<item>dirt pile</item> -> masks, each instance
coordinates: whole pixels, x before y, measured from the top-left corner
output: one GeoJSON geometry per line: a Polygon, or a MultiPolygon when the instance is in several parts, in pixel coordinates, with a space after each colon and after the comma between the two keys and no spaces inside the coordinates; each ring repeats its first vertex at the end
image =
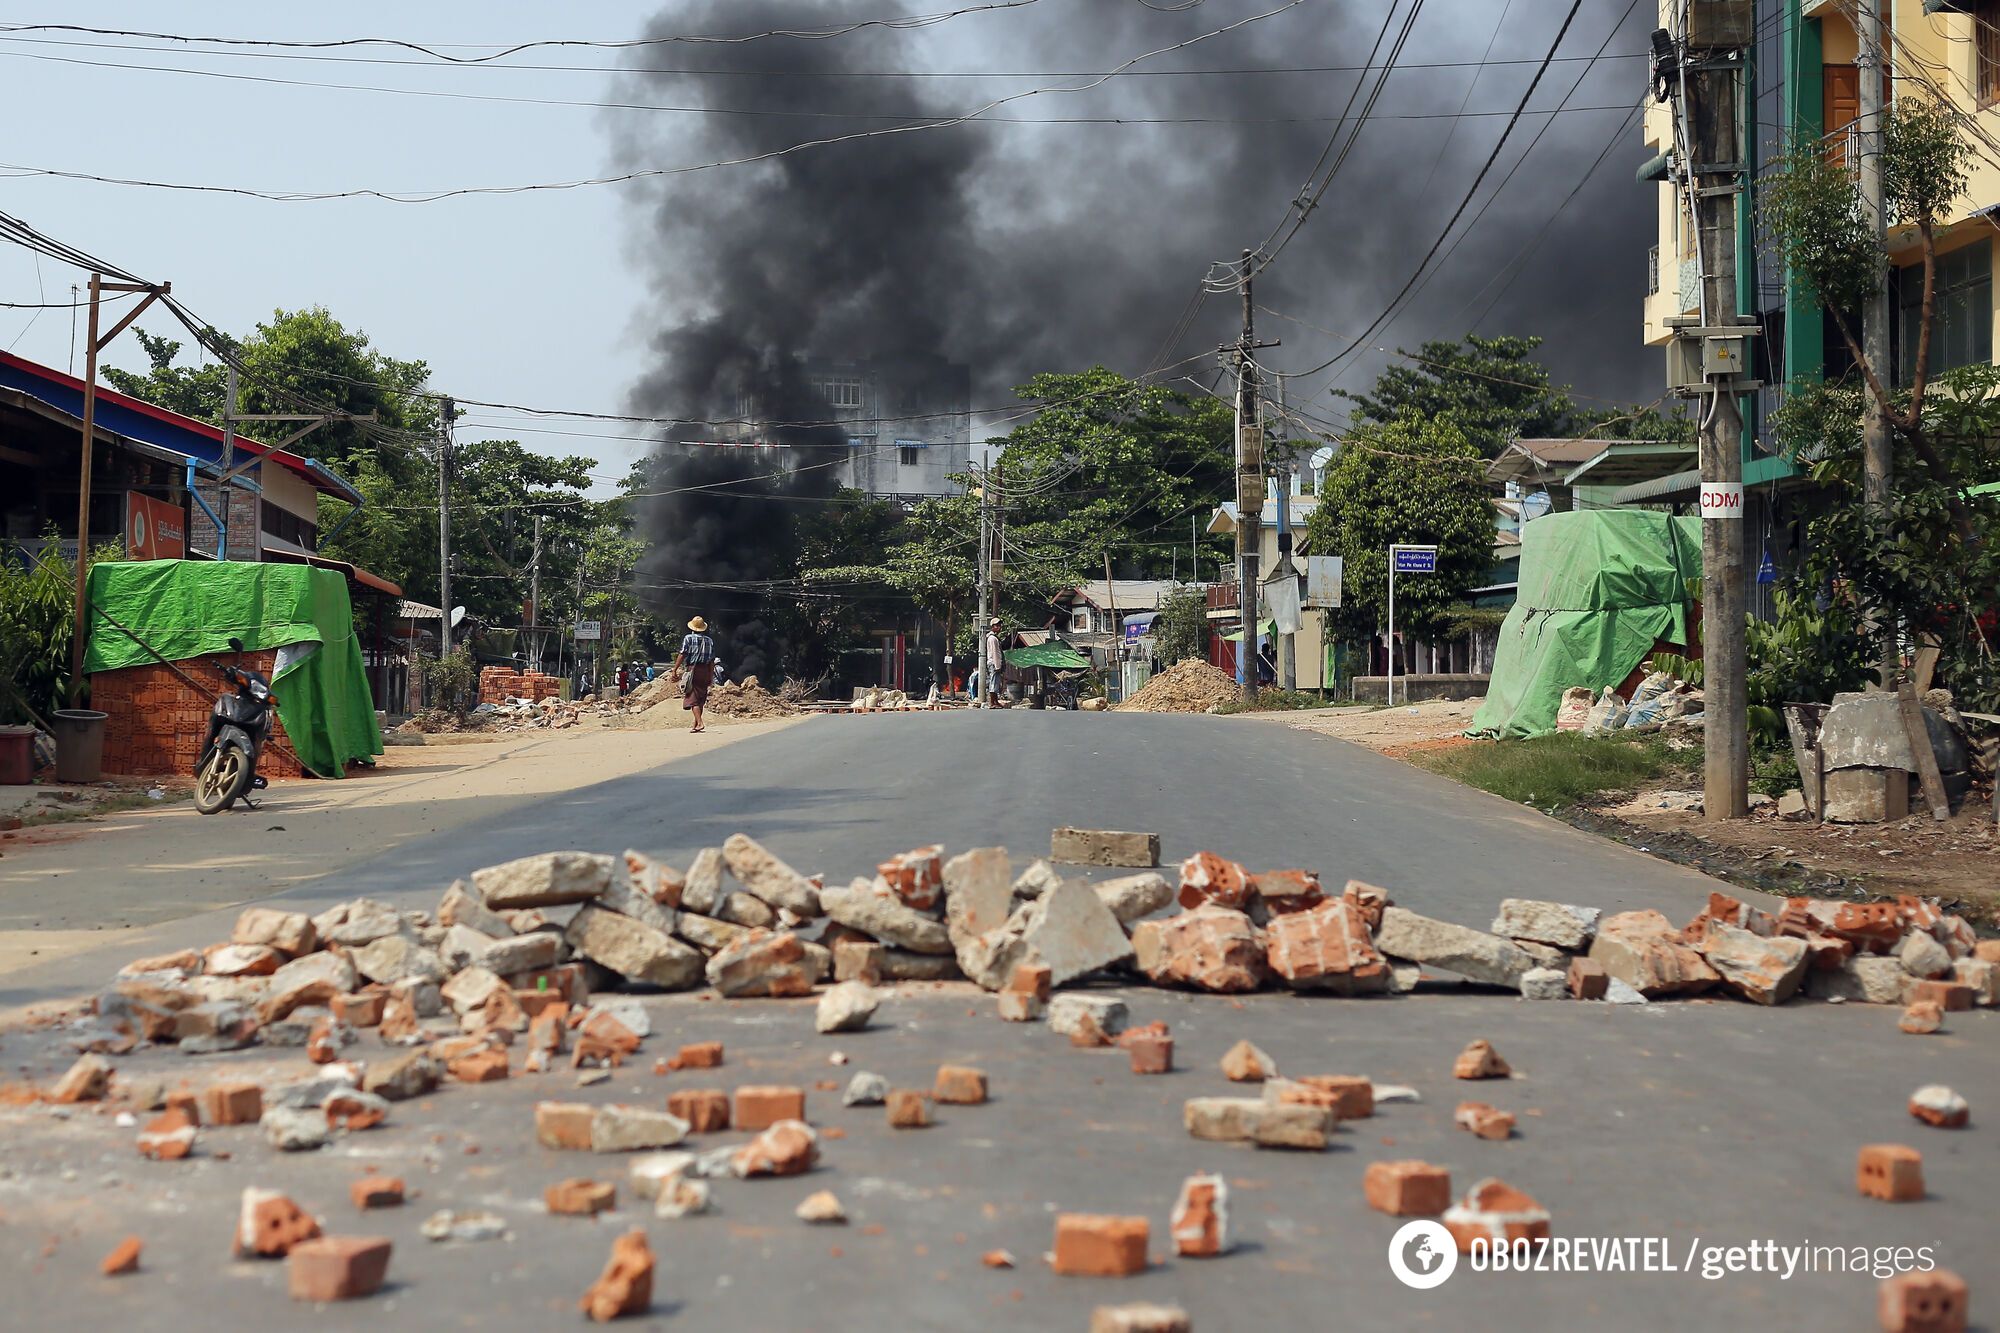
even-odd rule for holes
{"type": "Polygon", "coordinates": [[[744,718],[765,718],[789,715],[799,710],[783,698],[764,689],[754,674],[740,682],[725,682],[712,688],[708,699],[707,710],[726,716],[744,718]]]}
{"type": "Polygon", "coordinates": [[[1118,705],[1120,711],[1167,712],[1208,712],[1219,704],[1238,695],[1241,689],[1232,678],[1208,663],[1189,658],[1153,676],[1133,697],[1118,705]]]}

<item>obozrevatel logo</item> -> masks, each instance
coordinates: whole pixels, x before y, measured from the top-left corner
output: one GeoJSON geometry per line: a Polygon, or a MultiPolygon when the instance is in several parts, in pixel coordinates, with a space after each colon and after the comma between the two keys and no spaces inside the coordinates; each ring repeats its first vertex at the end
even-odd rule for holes
{"type": "Polygon", "coordinates": [[[1405,1285],[1422,1291],[1445,1283],[1455,1270],[1458,1260],[1457,1248],[1452,1236],[1442,1224],[1432,1220],[1420,1219],[1408,1222],[1398,1229],[1389,1243],[1388,1260],[1393,1273],[1405,1285]]]}

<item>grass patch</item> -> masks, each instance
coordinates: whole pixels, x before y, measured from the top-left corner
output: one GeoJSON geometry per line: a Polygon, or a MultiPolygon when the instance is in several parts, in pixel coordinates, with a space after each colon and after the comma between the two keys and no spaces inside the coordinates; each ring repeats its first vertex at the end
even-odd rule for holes
{"type": "Polygon", "coordinates": [[[1415,764],[1514,801],[1545,808],[1569,806],[1608,792],[1629,791],[1673,775],[1692,773],[1699,764],[1700,750],[1674,751],[1657,738],[1588,737],[1557,733],[1524,740],[1509,740],[1413,753],[1407,757],[1415,764]]]}
{"type": "Polygon", "coordinates": [[[1291,711],[1355,706],[1352,701],[1323,696],[1309,691],[1288,691],[1276,689],[1259,690],[1254,703],[1247,702],[1239,697],[1225,701],[1214,710],[1220,715],[1244,712],[1291,711]]]}

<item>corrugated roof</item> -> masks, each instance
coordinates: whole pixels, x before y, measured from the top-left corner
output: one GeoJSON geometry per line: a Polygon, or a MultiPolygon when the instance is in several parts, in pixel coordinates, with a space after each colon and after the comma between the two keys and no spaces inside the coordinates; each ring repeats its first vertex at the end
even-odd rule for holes
{"type": "Polygon", "coordinates": [[[1170,580],[1114,580],[1108,585],[1103,579],[1081,583],[1071,594],[1072,598],[1079,597],[1102,609],[1109,610],[1114,604],[1118,612],[1158,610],[1167,596],[1181,586],[1170,580]]]}

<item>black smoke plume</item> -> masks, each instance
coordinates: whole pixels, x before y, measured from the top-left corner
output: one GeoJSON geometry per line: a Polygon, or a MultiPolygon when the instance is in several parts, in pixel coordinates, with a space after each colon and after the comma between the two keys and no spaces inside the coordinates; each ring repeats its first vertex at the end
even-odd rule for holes
{"type": "MultiPolygon", "coordinates": [[[[975,410],[1012,403],[1011,387],[1036,371],[1107,366],[1133,375],[1233,339],[1239,310],[1233,293],[1209,298],[1180,326],[1205,268],[1265,239],[1307,178],[1360,74],[1259,69],[1363,65],[1384,19],[1383,0],[1316,1],[1146,62],[1088,92],[1038,94],[994,109],[986,122],[877,135],[659,180],[648,193],[632,245],[650,293],[652,367],[632,392],[637,410],[700,421],[671,431],[657,458],[642,526],[653,545],[636,579],[658,612],[700,611],[720,627],[731,669],[769,671],[776,651],[766,598],[743,585],[791,574],[791,517],[828,496],[844,437],[805,377],[807,360],[953,361],[970,367],[975,410]],[[695,444],[734,436],[743,417],[762,422],[747,433],[797,448],[798,471],[775,478],[771,452],[695,444]],[[1008,118],[1112,121],[1024,124],[1008,118]]],[[[620,165],[645,168],[759,157],[805,142],[948,119],[1012,91],[1087,83],[1047,71],[1100,71],[1277,6],[1281,0],[1214,0],[1174,13],[1133,0],[1043,0],[922,28],[638,48],[617,100],[716,112],[608,112],[620,165]],[[1022,72],[1023,77],[936,77],[964,70],[1022,72]]],[[[1452,116],[1513,109],[1534,65],[1424,68],[1452,60],[1538,61],[1555,34],[1563,6],[1495,6],[1484,0],[1426,0],[1402,63],[1311,223],[1258,280],[1257,302],[1319,326],[1319,331],[1259,313],[1259,336],[1284,340],[1264,358],[1276,370],[1313,365],[1359,333],[1400,287],[1484,161],[1506,115],[1452,116]]],[[[1640,343],[1640,301],[1655,198],[1624,169],[1643,147],[1615,110],[1555,116],[1520,171],[1405,314],[1367,341],[1391,348],[1467,332],[1541,334],[1555,376],[1604,399],[1652,399],[1656,365],[1640,343]],[[1557,207],[1607,147],[1606,163],[1564,207],[1557,207]]],[[[877,0],[714,0],[664,6],[647,31],[652,37],[806,29],[924,9],[877,0]]],[[[1633,106],[1644,90],[1643,58],[1553,65],[1532,105],[1633,106]]],[[[1650,9],[1588,0],[1560,54],[1589,57],[1611,33],[1610,56],[1643,52],[1650,9]]],[[[1343,416],[1327,387],[1363,388],[1390,357],[1368,350],[1332,374],[1290,385],[1291,403],[1327,419],[1343,416]]],[[[1489,189],[1549,121],[1531,113],[1512,134],[1489,189]]],[[[1214,378],[1212,360],[1163,371],[1194,392],[1214,378]]]]}

